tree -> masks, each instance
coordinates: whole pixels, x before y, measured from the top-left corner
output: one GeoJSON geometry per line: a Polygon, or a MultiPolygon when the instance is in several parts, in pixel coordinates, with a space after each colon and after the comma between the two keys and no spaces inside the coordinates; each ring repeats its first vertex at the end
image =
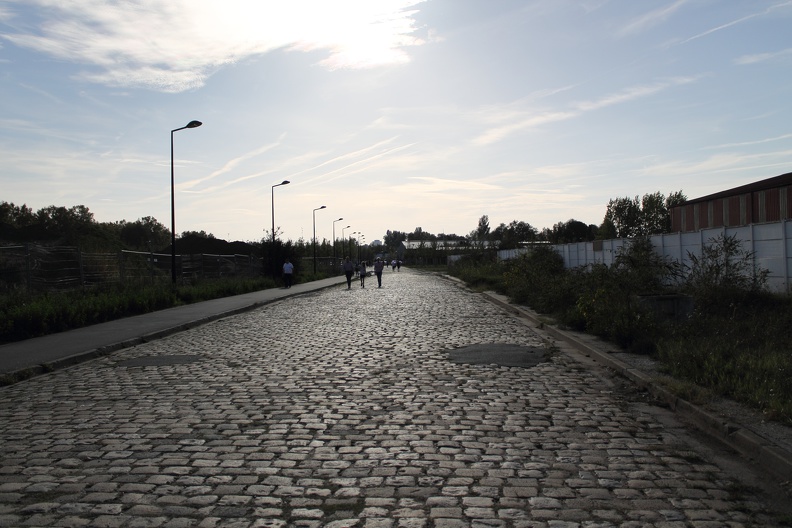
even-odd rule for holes
{"type": "Polygon", "coordinates": [[[387,230],[383,240],[386,247],[390,248],[394,248],[398,247],[401,242],[407,240],[407,234],[403,232],[387,230]]]}
{"type": "Polygon", "coordinates": [[[560,222],[554,225],[552,229],[547,229],[543,230],[543,238],[548,241],[554,244],[559,244],[581,242],[594,240],[597,232],[597,226],[593,225],[588,225],[575,219],[571,219],[566,222],[560,222]]]}
{"type": "Polygon", "coordinates": [[[499,249],[513,249],[521,247],[523,243],[535,241],[537,237],[537,230],[528,223],[521,221],[514,220],[508,225],[502,223],[492,231],[490,239],[499,241],[499,249]]]}
{"type": "Polygon", "coordinates": [[[158,251],[167,246],[170,242],[170,233],[169,229],[152,217],[147,216],[132,222],[123,221],[118,223],[120,230],[120,237],[124,246],[130,249],[145,251],[158,251]]]}
{"type": "Polygon", "coordinates": [[[478,222],[478,226],[475,232],[475,239],[479,241],[486,241],[490,232],[490,227],[489,222],[488,215],[483,215],[478,222]]]}
{"type": "Polygon", "coordinates": [[[200,238],[213,239],[216,237],[212,234],[206,232],[203,230],[199,231],[183,231],[179,238],[184,238],[191,237],[200,238]]]}
{"type": "Polygon", "coordinates": [[[416,227],[414,231],[407,235],[407,240],[416,241],[429,241],[437,239],[435,236],[428,232],[423,231],[421,227],[416,227]]]}
{"type": "Polygon", "coordinates": [[[633,199],[628,197],[612,199],[608,203],[604,220],[610,223],[614,227],[616,238],[631,238],[641,234],[641,205],[637,196],[633,199]]]}
{"type": "Polygon", "coordinates": [[[0,224],[4,224],[15,227],[24,227],[30,225],[36,220],[32,210],[24,204],[20,206],[10,203],[4,201],[0,201],[0,224]]]}
{"type": "Polygon", "coordinates": [[[642,199],[625,197],[610,200],[607,207],[606,214],[600,229],[600,238],[631,238],[669,232],[671,226],[670,213],[670,208],[687,200],[685,195],[680,191],[666,197],[659,192],[644,195],[642,199]]]}

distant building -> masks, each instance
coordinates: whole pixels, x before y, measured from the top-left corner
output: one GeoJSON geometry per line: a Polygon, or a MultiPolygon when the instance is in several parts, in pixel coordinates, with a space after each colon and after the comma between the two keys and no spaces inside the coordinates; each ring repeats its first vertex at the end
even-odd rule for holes
{"type": "Polygon", "coordinates": [[[792,172],[688,201],[671,208],[671,232],[691,232],[709,228],[741,226],[758,223],[775,222],[792,218],[792,172]]]}
{"type": "Polygon", "coordinates": [[[401,242],[397,250],[396,258],[407,263],[413,264],[420,263],[437,263],[438,259],[444,261],[446,252],[452,249],[456,249],[460,245],[458,241],[405,240],[401,242]]]}

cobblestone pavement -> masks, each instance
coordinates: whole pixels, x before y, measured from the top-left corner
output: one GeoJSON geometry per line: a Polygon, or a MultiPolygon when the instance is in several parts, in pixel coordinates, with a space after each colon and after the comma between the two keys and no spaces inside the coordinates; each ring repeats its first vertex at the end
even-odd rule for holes
{"type": "Polygon", "coordinates": [[[738,483],[673,428],[661,423],[616,384],[560,353],[531,368],[459,364],[449,361],[448,350],[473,344],[494,343],[538,347],[544,343],[529,327],[476,295],[438,277],[405,270],[385,273],[382,290],[369,278],[366,288],[342,286],[290,299],[0,390],[0,526],[191,527],[532,527],[671,527],[774,526],[777,521],[757,493],[738,483]]]}

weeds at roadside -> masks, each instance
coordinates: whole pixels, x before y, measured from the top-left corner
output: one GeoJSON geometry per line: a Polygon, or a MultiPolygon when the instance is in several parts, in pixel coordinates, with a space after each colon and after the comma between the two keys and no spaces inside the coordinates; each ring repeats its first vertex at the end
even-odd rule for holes
{"type": "Polygon", "coordinates": [[[278,286],[272,278],[263,278],[206,280],[180,285],[174,289],[169,282],[165,283],[131,286],[116,286],[98,289],[88,289],[32,295],[17,293],[0,296],[0,343],[6,343],[50,334],[181,305],[271,288],[278,286]]]}
{"type": "Polygon", "coordinates": [[[747,404],[762,412],[769,419],[792,426],[792,321],[792,296],[766,292],[767,272],[750,266],[751,258],[731,236],[714,239],[686,268],[665,261],[654,253],[648,240],[638,239],[624,247],[612,266],[596,265],[585,268],[565,269],[561,256],[551,247],[539,246],[520,258],[503,263],[474,261],[457,263],[449,269],[451,273],[476,288],[483,284],[549,318],[548,323],[597,335],[630,352],[656,357],[669,377],[668,389],[686,400],[695,402],[721,396],[747,404]],[[693,312],[670,316],[648,309],[641,298],[677,296],[692,299],[693,312]]]}

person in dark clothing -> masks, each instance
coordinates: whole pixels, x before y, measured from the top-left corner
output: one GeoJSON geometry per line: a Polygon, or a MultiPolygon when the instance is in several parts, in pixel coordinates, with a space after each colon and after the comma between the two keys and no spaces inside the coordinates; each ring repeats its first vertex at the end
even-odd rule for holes
{"type": "Polygon", "coordinates": [[[382,284],[382,274],[384,267],[385,263],[383,262],[381,258],[377,258],[374,264],[373,268],[378,281],[378,288],[381,288],[382,284]]]}
{"type": "Polygon", "coordinates": [[[348,256],[347,256],[342,264],[342,268],[345,274],[348,286],[348,289],[351,289],[352,278],[355,272],[355,268],[354,263],[353,264],[348,256]]]}

